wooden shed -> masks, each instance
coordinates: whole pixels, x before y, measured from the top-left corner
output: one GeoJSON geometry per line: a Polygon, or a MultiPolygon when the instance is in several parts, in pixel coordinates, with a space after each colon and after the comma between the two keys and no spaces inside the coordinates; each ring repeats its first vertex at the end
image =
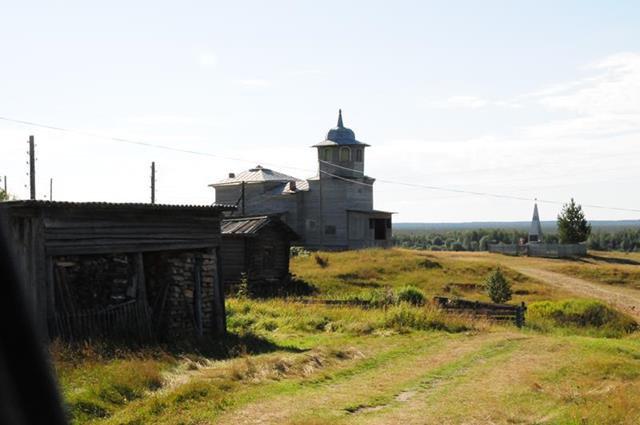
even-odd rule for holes
{"type": "Polygon", "coordinates": [[[297,234],[286,224],[276,216],[257,216],[253,217],[243,217],[223,220],[221,225],[223,242],[222,249],[223,278],[226,288],[232,287],[240,282],[242,274],[246,275],[248,282],[255,288],[272,283],[276,283],[287,277],[289,272],[289,260],[291,241],[297,239],[297,234]]]}
{"type": "Polygon", "coordinates": [[[223,334],[226,328],[222,282],[220,224],[223,212],[235,207],[222,205],[206,206],[184,206],[141,204],[80,203],[37,201],[12,201],[0,203],[0,216],[5,222],[8,234],[24,279],[24,290],[37,325],[44,337],[71,339],[94,337],[156,338],[165,339],[190,335],[197,336],[223,334]]]}

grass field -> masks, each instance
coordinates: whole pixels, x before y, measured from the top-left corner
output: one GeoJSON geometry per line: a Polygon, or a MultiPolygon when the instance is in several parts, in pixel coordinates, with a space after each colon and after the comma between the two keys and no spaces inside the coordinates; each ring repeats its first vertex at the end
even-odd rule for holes
{"type": "Polygon", "coordinates": [[[378,291],[397,290],[409,284],[421,289],[427,296],[442,295],[488,300],[480,285],[488,273],[499,265],[514,285],[514,301],[529,303],[528,325],[522,328],[447,315],[431,307],[402,304],[370,309],[346,306],[307,305],[282,299],[264,300],[228,299],[227,304],[230,335],[225,340],[199,346],[130,348],[90,344],[71,347],[53,344],[54,363],[73,423],[118,424],[306,424],[541,423],[564,424],[640,423],[640,339],[633,319],[595,300],[576,299],[571,293],[513,270],[522,265],[563,273],[574,274],[608,288],[611,284],[600,278],[624,270],[621,285],[632,291],[638,285],[636,264],[617,260],[640,260],[633,256],[596,254],[582,262],[515,258],[476,253],[429,253],[405,250],[369,251],[319,254],[328,261],[328,267],[320,267],[312,256],[292,259],[292,272],[317,288],[316,298],[365,298],[378,291]]]}

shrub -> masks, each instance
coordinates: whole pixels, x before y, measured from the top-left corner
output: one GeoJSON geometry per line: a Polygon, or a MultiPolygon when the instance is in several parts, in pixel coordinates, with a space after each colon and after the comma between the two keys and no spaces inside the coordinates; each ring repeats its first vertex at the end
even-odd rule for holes
{"type": "Polygon", "coordinates": [[[435,269],[435,268],[439,269],[443,268],[441,264],[435,261],[428,259],[423,259],[417,264],[421,267],[427,269],[435,269]]]}
{"type": "Polygon", "coordinates": [[[320,256],[320,255],[316,253],[314,256],[315,261],[321,268],[325,268],[329,266],[329,262],[328,258],[320,256]]]}
{"type": "Polygon", "coordinates": [[[399,302],[405,302],[409,303],[413,305],[423,305],[425,302],[425,296],[423,292],[419,289],[410,285],[408,285],[399,289],[397,293],[397,298],[399,302]]]}
{"type": "Polygon", "coordinates": [[[248,279],[246,273],[242,272],[240,276],[240,280],[237,286],[237,292],[236,294],[238,298],[247,298],[251,296],[251,291],[250,291],[248,279]]]}
{"type": "Polygon", "coordinates": [[[493,302],[498,303],[503,303],[510,300],[512,296],[512,292],[510,283],[506,279],[502,272],[499,268],[490,275],[485,282],[485,286],[487,293],[493,302]]]}
{"type": "Polygon", "coordinates": [[[290,257],[308,257],[311,253],[303,247],[299,246],[292,246],[290,249],[290,257]]]}

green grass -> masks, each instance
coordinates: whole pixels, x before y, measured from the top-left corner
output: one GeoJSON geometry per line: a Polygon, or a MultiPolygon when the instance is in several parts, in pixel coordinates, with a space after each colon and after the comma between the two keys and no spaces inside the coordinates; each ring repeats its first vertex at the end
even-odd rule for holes
{"type": "MultiPolygon", "coordinates": [[[[499,265],[492,256],[480,254],[429,253],[394,249],[319,254],[329,261],[321,267],[312,255],[292,258],[292,272],[318,289],[315,299],[362,299],[370,301],[374,308],[303,303],[298,300],[227,299],[229,337],[220,340],[137,348],[94,343],[70,347],[59,344],[52,346],[54,363],[73,424],[236,424],[251,418],[279,424],[494,423],[638,423],[640,412],[640,342],[633,319],[597,301],[568,299],[566,294],[511,270],[506,259],[501,268],[514,287],[514,302],[528,302],[526,329],[442,313],[429,302],[431,296],[442,295],[489,301],[480,283],[499,265]],[[423,306],[419,294],[425,294],[423,306]]],[[[534,260],[550,269],[567,266],[581,267],[580,263],[548,260],[534,260]]],[[[622,267],[596,260],[595,268],[622,267]]]]}
{"type": "Polygon", "coordinates": [[[612,308],[601,302],[593,300],[576,300],[572,300],[536,302],[529,305],[526,317],[528,325],[533,328],[547,331],[560,330],[567,333],[607,337],[622,337],[630,334],[637,329],[637,324],[632,318],[612,308]]]}

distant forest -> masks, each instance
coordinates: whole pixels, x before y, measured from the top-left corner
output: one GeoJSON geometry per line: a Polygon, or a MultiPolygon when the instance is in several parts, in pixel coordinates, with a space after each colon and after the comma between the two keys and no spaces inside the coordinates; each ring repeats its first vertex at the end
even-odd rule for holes
{"type": "MultiPolygon", "coordinates": [[[[394,224],[393,237],[394,246],[417,249],[441,251],[480,251],[487,250],[487,245],[491,243],[503,243],[507,244],[516,243],[522,239],[526,240],[529,226],[529,222],[513,222],[509,223],[461,223],[457,224],[401,223],[394,224]]],[[[592,233],[587,242],[588,249],[597,250],[624,251],[629,252],[640,251],[640,221],[593,221],[592,226],[592,233]]],[[[559,242],[556,234],[555,222],[542,222],[544,235],[543,242],[550,243],[559,242]]]]}

